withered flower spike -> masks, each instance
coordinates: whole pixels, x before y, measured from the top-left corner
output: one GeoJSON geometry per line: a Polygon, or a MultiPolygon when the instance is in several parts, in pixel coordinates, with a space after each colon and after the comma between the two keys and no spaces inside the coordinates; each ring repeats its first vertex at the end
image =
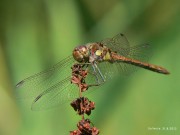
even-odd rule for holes
{"type": "Polygon", "coordinates": [[[95,127],[93,127],[95,126],[91,127],[91,121],[88,119],[84,119],[78,122],[80,123],[77,124],[78,130],[82,133],[79,135],[98,135],[99,134],[99,130],[95,127]]]}
{"type": "Polygon", "coordinates": [[[77,84],[81,92],[83,92],[87,90],[88,89],[88,85],[86,84],[85,79],[87,75],[87,70],[84,70],[82,65],[78,64],[74,64],[71,68],[72,68],[72,74],[71,83],[77,84]]]}
{"type": "Polygon", "coordinates": [[[97,135],[99,134],[99,130],[95,127],[93,125],[89,119],[84,119],[84,114],[90,115],[91,114],[91,110],[94,110],[95,106],[95,103],[90,101],[88,98],[84,97],[82,97],[82,92],[86,91],[86,90],[90,87],[86,84],[85,79],[88,74],[87,70],[84,70],[82,65],[78,64],[74,64],[72,68],[72,74],[71,83],[72,83],[76,84],[79,88],[79,93],[80,97],[75,100],[71,102],[71,105],[77,113],[78,114],[82,116],[82,120],[78,122],[77,126],[78,128],[79,129],[70,132],[70,135],[97,135]]]}
{"type": "Polygon", "coordinates": [[[95,106],[95,103],[90,101],[90,100],[87,99],[89,98],[81,97],[79,98],[78,98],[72,102],[71,103],[72,108],[73,107],[75,111],[78,111],[76,112],[80,115],[83,115],[84,113],[88,115],[92,114],[91,113],[91,110],[94,110],[95,106]]]}

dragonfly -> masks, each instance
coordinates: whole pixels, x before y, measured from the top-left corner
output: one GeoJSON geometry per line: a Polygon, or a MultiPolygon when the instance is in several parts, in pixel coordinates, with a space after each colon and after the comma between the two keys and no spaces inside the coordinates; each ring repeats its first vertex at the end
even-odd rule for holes
{"type": "MultiPolygon", "coordinates": [[[[78,97],[79,95],[76,85],[71,84],[71,68],[73,64],[78,63],[83,65],[87,68],[89,73],[86,79],[88,84],[98,84],[95,86],[100,86],[117,75],[128,75],[135,71],[139,68],[143,68],[154,72],[166,75],[170,73],[163,67],[157,65],[151,64],[147,62],[150,56],[151,52],[150,46],[148,44],[144,44],[133,46],[131,46],[125,35],[120,33],[112,38],[107,38],[99,42],[88,43],[83,45],[80,45],[74,48],[72,54],[67,57],[47,70],[38,73],[24,79],[17,84],[16,94],[17,98],[22,99],[26,99],[30,98],[32,101],[31,110],[42,110],[51,108],[60,105],[78,97]]],[[[92,91],[95,90],[91,88],[86,91],[92,91]]]]}

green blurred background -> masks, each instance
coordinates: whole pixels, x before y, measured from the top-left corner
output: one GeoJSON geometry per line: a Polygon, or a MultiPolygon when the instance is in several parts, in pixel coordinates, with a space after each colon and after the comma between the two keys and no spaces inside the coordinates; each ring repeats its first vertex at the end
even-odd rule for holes
{"type": "Polygon", "coordinates": [[[163,66],[169,70],[171,74],[167,76],[158,74],[141,69],[130,77],[124,78],[120,75],[93,93],[89,95],[90,99],[96,102],[96,108],[90,117],[95,126],[100,129],[101,135],[179,135],[180,117],[179,97],[180,95],[180,64],[179,60],[180,56],[179,49],[180,51],[180,2],[177,0],[111,0],[29,0],[1,0],[0,3],[0,135],[64,135],[69,134],[69,131],[76,129],[76,123],[80,118],[69,105],[53,110],[36,112],[26,109],[19,104],[14,95],[14,87],[17,82],[26,77],[49,67],[70,54],[75,46],[89,42],[98,41],[107,37],[112,37],[120,32],[125,33],[131,44],[150,43],[153,48],[153,55],[149,62],[163,66]],[[176,130],[149,130],[153,127],[155,128],[170,127],[176,128],[176,130]]]}

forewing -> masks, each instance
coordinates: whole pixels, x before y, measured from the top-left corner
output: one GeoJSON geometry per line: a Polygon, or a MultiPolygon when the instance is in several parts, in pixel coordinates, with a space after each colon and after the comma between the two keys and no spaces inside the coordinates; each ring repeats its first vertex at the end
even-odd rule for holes
{"type": "Polygon", "coordinates": [[[64,59],[50,68],[51,69],[46,70],[31,76],[19,82],[16,86],[17,88],[15,92],[17,97],[18,98],[22,99],[33,98],[33,99],[35,98],[41,93],[52,86],[64,79],[71,75],[71,66],[73,65],[74,61],[73,57],[72,56],[68,56],[68,57],[64,59]]]}
{"type": "Polygon", "coordinates": [[[111,50],[116,52],[121,55],[126,56],[130,53],[129,52],[130,45],[125,35],[121,33],[118,34],[112,38],[108,38],[104,40],[101,41],[101,43],[111,49],[111,50]]]}

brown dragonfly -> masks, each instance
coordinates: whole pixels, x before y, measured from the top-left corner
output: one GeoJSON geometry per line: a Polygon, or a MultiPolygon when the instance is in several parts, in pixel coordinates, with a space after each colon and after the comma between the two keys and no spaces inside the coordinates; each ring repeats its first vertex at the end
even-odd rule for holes
{"type": "MultiPolygon", "coordinates": [[[[130,46],[130,45],[125,35],[120,33],[114,37],[103,40],[99,42],[89,43],[79,46],[74,49],[72,54],[55,65],[49,69],[36,74],[29,77],[21,81],[16,85],[17,89],[16,93],[18,98],[23,99],[29,98],[33,100],[32,107],[31,105],[32,110],[39,110],[46,109],[65,103],[70,100],[77,98],[79,95],[76,85],[71,84],[71,68],[74,63],[78,63],[83,65],[87,69],[89,73],[86,79],[88,84],[95,84],[96,86],[100,86],[116,75],[120,75],[123,74],[127,75],[135,71],[138,67],[146,69],[155,72],[163,74],[170,74],[165,68],[155,65],[147,63],[148,58],[149,60],[150,48],[148,44],[144,44],[136,46],[130,46]]],[[[94,90],[92,89],[87,91],[94,90]]]]}

